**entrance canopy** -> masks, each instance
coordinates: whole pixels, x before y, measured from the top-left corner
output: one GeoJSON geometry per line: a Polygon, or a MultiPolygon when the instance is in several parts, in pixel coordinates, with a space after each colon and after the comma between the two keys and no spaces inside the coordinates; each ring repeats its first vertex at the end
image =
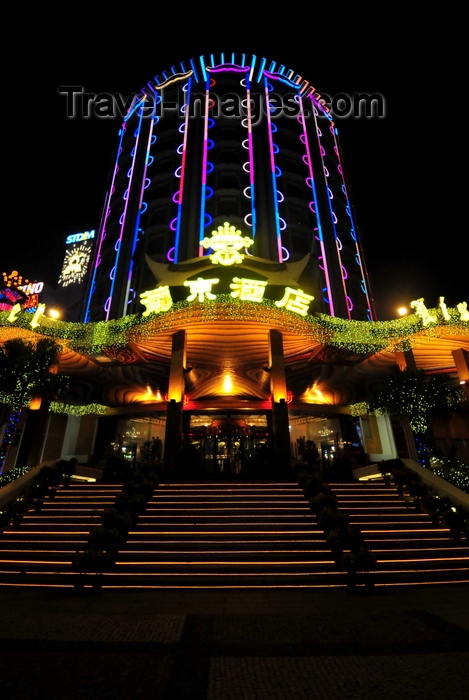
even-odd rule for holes
{"type": "Polygon", "coordinates": [[[444,372],[461,381],[468,380],[469,322],[465,309],[433,309],[426,313],[435,320],[428,322],[425,316],[416,313],[399,320],[384,322],[349,321],[320,314],[304,316],[266,302],[258,303],[218,297],[216,301],[201,303],[180,303],[167,312],[130,316],[113,321],[82,324],[58,321],[44,315],[38,316],[20,310],[16,313],[0,312],[0,344],[13,337],[35,342],[42,337],[53,337],[61,346],[58,371],[71,377],[71,386],[64,400],[71,405],[99,404],[115,411],[164,410],[167,403],[175,334],[183,330],[185,335],[183,354],[183,407],[201,411],[209,407],[249,411],[267,408],[272,398],[271,351],[269,335],[273,330],[281,335],[285,382],[288,394],[285,399],[292,409],[318,406],[340,408],[365,400],[369,389],[384,382],[396,364],[401,365],[410,353],[416,368],[432,373],[444,372]]]}

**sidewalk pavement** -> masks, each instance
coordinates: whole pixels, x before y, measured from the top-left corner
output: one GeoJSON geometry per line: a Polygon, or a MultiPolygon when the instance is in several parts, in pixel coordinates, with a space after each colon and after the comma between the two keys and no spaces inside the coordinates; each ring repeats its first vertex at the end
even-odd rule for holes
{"type": "Polygon", "coordinates": [[[352,593],[342,588],[319,589],[111,590],[75,592],[71,589],[0,588],[0,677],[2,697],[18,700],[135,700],[141,698],[148,700],[428,700],[445,697],[461,700],[469,695],[469,584],[431,586],[377,587],[367,592],[361,588],[352,593]]]}

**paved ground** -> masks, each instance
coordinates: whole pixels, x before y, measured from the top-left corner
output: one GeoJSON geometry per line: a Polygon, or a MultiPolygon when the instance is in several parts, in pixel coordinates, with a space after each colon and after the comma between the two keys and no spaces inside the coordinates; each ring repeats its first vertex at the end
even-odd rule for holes
{"type": "Polygon", "coordinates": [[[200,700],[398,700],[465,699],[469,696],[469,585],[361,590],[349,593],[346,589],[171,591],[93,591],[87,588],[81,595],[69,589],[41,590],[0,587],[0,685],[2,698],[16,700],[91,700],[95,699],[200,700]]]}

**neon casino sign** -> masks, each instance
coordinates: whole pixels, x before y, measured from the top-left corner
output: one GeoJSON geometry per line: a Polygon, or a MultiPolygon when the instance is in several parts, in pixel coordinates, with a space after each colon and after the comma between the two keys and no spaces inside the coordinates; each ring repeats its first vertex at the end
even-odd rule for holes
{"type": "Polygon", "coordinates": [[[94,239],[95,235],[95,229],[90,231],[86,231],[79,233],[68,235],[66,239],[66,245],[68,245],[79,242],[87,241],[91,239],[94,239]]]}
{"type": "Polygon", "coordinates": [[[67,250],[62,264],[62,268],[58,282],[59,286],[66,287],[72,284],[80,284],[84,279],[90,264],[92,249],[92,241],[95,236],[95,230],[68,235],[66,239],[67,250]]]}

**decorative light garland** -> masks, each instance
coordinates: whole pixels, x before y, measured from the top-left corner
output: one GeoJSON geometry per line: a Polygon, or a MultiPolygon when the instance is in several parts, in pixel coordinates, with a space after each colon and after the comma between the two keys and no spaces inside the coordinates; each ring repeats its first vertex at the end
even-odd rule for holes
{"type": "Polygon", "coordinates": [[[146,316],[137,314],[114,320],[85,323],[61,321],[42,316],[35,328],[31,329],[31,315],[21,311],[11,323],[8,311],[0,311],[0,327],[26,329],[32,334],[39,334],[67,341],[67,346],[76,351],[90,354],[102,352],[105,347],[114,348],[123,347],[139,338],[148,338],[158,333],[188,324],[219,320],[245,321],[255,318],[259,323],[280,324],[289,331],[315,338],[318,342],[360,354],[367,354],[386,350],[392,352],[409,350],[422,339],[442,337],[450,326],[452,335],[468,336],[469,322],[461,320],[460,315],[456,309],[448,309],[449,320],[445,319],[440,308],[430,310],[437,320],[432,327],[423,327],[421,318],[415,314],[397,320],[376,322],[348,320],[321,314],[310,316],[301,316],[283,308],[276,307],[274,301],[265,298],[262,302],[241,301],[228,295],[219,295],[215,300],[202,303],[177,302],[167,311],[146,316]],[[260,313],[260,306],[266,313],[260,313]]]}
{"type": "Polygon", "coordinates": [[[78,416],[91,415],[105,415],[107,411],[107,407],[103,405],[94,403],[82,406],[78,406],[74,405],[57,402],[51,402],[49,406],[49,412],[78,416]]]}

